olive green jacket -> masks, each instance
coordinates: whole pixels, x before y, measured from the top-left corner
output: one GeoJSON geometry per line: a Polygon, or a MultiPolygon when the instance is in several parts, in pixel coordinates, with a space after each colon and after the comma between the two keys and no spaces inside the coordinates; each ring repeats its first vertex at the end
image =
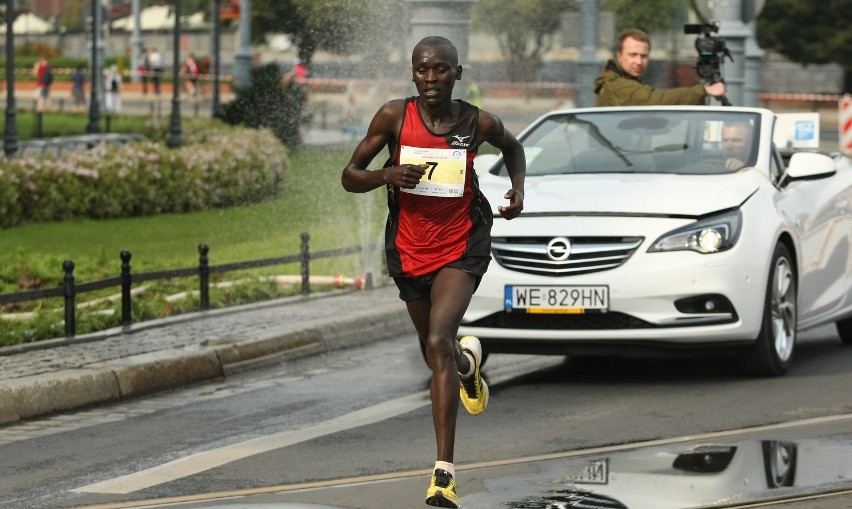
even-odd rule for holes
{"type": "Polygon", "coordinates": [[[627,106],[650,105],[703,105],[707,96],[703,85],[698,84],[694,86],[664,89],[655,89],[624,72],[614,60],[609,60],[596,80],[594,90],[597,96],[594,106],[627,106]]]}

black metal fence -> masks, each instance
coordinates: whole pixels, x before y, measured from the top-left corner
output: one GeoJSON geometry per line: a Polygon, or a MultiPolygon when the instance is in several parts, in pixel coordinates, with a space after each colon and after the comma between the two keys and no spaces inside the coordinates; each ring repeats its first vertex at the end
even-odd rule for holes
{"type": "MultiPolygon", "coordinates": [[[[77,284],[73,274],[75,264],[71,259],[63,262],[64,280],[62,286],[0,295],[0,305],[60,297],[64,298],[64,328],[66,337],[76,336],[76,298],[77,294],[115,287],[121,287],[121,325],[128,325],[132,324],[132,298],[131,289],[133,284],[166,279],[197,276],[199,280],[200,308],[207,311],[210,307],[209,281],[211,273],[219,273],[293,263],[300,263],[301,288],[300,293],[307,296],[310,292],[310,260],[355,254],[374,249],[377,245],[347,247],[330,250],[311,252],[309,246],[309,233],[301,233],[300,253],[284,256],[216,265],[210,265],[208,258],[209,247],[205,244],[198,245],[199,263],[197,267],[182,268],[138,273],[132,273],[130,263],[131,255],[130,251],[122,251],[119,256],[122,262],[120,275],[100,280],[77,284]]],[[[364,289],[372,288],[372,274],[366,274],[364,289]]]]}

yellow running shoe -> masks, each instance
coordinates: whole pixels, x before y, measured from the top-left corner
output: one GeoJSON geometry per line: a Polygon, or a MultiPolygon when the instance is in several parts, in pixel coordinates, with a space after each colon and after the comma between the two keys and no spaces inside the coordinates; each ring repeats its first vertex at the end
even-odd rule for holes
{"type": "Polygon", "coordinates": [[[431,484],[427,491],[425,503],[430,506],[448,508],[460,508],[460,501],[455,491],[456,485],[454,477],[448,471],[441,469],[435,469],[431,478],[431,484]]]}
{"type": "Polygon", "coordinates": [[[478,415],[484,412],[488,403],[489,395],[488,387],[486,383],[482,378],[480,374],[480,370],[482,355],[482,349],[478,338],[471,336],[464,336],[460,341],[463,351],[469,352],[474,359],[475,366],[472,376],[466,378],[460,376],[460,398],[467,411],[472,415],[478,415]]]}

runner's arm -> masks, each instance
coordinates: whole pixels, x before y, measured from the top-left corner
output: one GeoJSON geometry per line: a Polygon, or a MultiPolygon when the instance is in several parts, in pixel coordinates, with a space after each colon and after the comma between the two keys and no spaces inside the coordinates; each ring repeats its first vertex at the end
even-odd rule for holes
{"type": "Polygon", "coordinates": [[[524,187],[525,182],[526,162],[523,146],[512,133],[506,130],[501,120],[497,117],[485,111],[480,111],[480,133],[484,140],[502,151],[505,164],[512,183],[512,188],[503,197],[509,200],[509,206],[498,206],[499,213],[507,219],[512,219],[518,216],[523,209],[524,187]]]}

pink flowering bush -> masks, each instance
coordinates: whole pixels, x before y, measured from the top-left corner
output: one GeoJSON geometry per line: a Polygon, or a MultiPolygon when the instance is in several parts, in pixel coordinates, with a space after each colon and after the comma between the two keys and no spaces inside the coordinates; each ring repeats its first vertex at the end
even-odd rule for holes
{"type": "Polygon", "coordinates": [[[0,227],[5,227],[4,220],[8,217],[20,217],[21,213],[21,208],[19,198],[18,176],[11,175],[0,165],[0,227]]]}
{"type": "Polygon", "coordinates": [[[113,218],[226,207],[263,201],[276,195],[289,162],[287,149],[270,131],[227,126],[217,123],[213,129],[198,128],[184,138],[184,145],[174,150],[159,142],[139,142],[119,146],[107,144],[66,156],[60,159],[24,157],[8,160],[0,171],[0,227],[7,228],[29,222],[52,221],[79,218],[113,218]]]}

